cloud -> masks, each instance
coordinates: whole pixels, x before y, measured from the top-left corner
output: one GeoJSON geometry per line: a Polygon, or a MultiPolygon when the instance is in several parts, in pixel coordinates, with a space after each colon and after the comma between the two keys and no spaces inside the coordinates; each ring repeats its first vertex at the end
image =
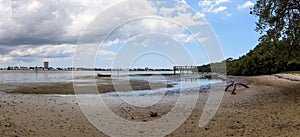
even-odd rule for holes
{"type": "Polygon", "coordinates": [[[226,13],[226,16],[229,17],[233,15],[232,13],[226,13]]]}
{"type": "Polygon", "coordinates": [[[103,55],[106,56],[114,56],[117,54],[113,51],[105,50],[99,50],[98,53],[98,55],[102,55],[103,57],[103,55]]]}
{"type": "Polygon", "coordinates": [[[220,7],[213,9],[212,12],[216,14],[222,11],[228,10],[227,9],[227,7],[225,6],[220,6],[220,7]]]}
{"type": "MultiPolygon", "coordinates": [[[[8,46],[33,45],[44,45],[76,44],[81,33],[95,18],[99,14],[110,7],[123,1],[118,0],[106,1],[95,0],[85,1],[79,0],[65,1],[49,0],[45,1],[27,0],[14,1],[8,0],[2,0],[0,3],[0,48],[8,46]]],[[[181,13],[176,16],[170,16],[170,19],[181,22],[186,22],[187,25],[196,25],[200,23],[192,19],[195,16],[186,11],[187,6],[178,3],[174,8],[159,8],[152,5],[150,1],[145,0],[141,0],[140,5],[135,5],[136,8],[132,8],[132,3],[128,2],[124,7],[120,8],[118,12],[111,12],[101,19],[112,18],[117,16],[121,18],[115,18],[116,23],[117,21],[129,19],[133,16],[147,14],[155,14],[159,11],[165,15],[169,15],[171,13],[181,13]]],[[[100,24],[96,27],[86,31],[90,37],[86,42],[89,43],[95,42],[103,34],[110,31],[115,26],[110,26],[114,23],[101,20],[101,22],[94,22],[100,24]]],[[[178,0],[178,2],[185,3],[185,0],[178,0]]]]}
{"type": "Polygon", "coordinates": [[[216,5],[219,5],[223,3],[228,3],[232,1],[229,0],[217,0],[215,1],[216,5]]]}
{"type": "MultiPolygon", "coordinates": [[[[199,25],[204,24],[203,19],[202,21],[204,15],[200,13],[195,13],[192,17],[192,13],[180,14],[180,13],[176,16],[171,18],[175,23],[170,22],[167,20],[159,18],[145,18],[124,24],[123,25],[122,27],[118,28],[112,32],[104,43],[102,48],[109,48],[112,46],[119,46],[135,40],[137,37],[141,37],[146,41],[135,43],[135,46],[138,46],[149,47],[152,43],[146,40],[155,38],[159,41],[160,37],[154,37],[154,35],[149,35],[152,37],[147,37],[149,33],[150,34],[154,33],[166,35],[180,42],[186,43],[191,42],[193,37],[189,37],[191,36],[184,33],[187,31],[175,22],[178,21],[178,23],[182,22],[186,25],[191,26],[195,26],[199,25]]],[[[203,41],[205,39],[199,38],[203,41]]],[[[163,41],[165,40],[160,40],[163,41]]]]}
{"type": "Polygon", "coordinates": [[[9,53],[8,56],[15,57],[29,57],[45,58],[57,58],[68,57],[72,55],[75,51],[76,47],[76,45],[64,44],[60,45],[45,45],[37,47],[30,47],[14,50],[9,53]]]}
{"type": "Polygon", "coordinates": [[[194,15],[196,16],[192,15],[192,13],[180,14],[179,12],[179,15],[173,18],[172,19],[176,21],[185,24],[183,25],[187,25],[186,27],[201,25],[207,24],[206,23],[206,22],[199,20],[201,21],[197,20],[193,20],[195,19],[199,19],[199,14],[194,15]]]}
{"type": "Polygon", "coordinates": [[[244,9],[254,6],[254,3],[250,2],[252,1],[248,1],[243,4],[241,5],[238,5],[238,9],[244,9]]]}
{"type": "Polygon", "coordinates": [[[186,0],[175,0],[175,1],[180,3],[187,4],[186,0]]]}
{"type": "MultiPolygon", "coordinates": [[[[77,42],[83,32],[86,37],[81,44],[100,43],[99,39],[107,37],[107,34],[115,28],[115,24],[120,23],[120,21],[126,21],[140,15],[165,15],[167,19],[184,24],[186,28],[198,26],[207,23],[203,21],[204,13],[194,13],[188,10],[188,6],[184,4],[185,0],[176,0],[183,4],[158,2],[154,4],[147,0],[139,0],[138,5],[128,0],[122,7],[117,10],[109,9],[114,12],[102,13],[107,9],[126,0],[90,0],[86,1],[78,0],[67,1],[47,0],[20,0],[16,1],[8,0],[1,0],[0,3],[0,60],[3,62],[18,60],[22,60],[27,61],[44,58],[69,58],[75,53],[77,42]],[[97,24],[90,28],[86,28],[91,24],[97,24]],[[101,20],[93,20],[96,18],[101,20]]],[[[104,47],[110,47],[127,41],[138,32],[144,31],[145,33],[150,32],[160,32],[172,35],[179,34],[183,32],[170,22],[150,20],[142,20],[134,24],[126,24],[103,43],[104,47]]],[[[101,50],[99,54],[110,56],[115,55],[114,51],[108,50],[101,50]]],[[[217,3],[225,3],[224,0],[217,3]]]]}
{"type": "Polygon", "coordinates": [[[230,1],[232,0],[200,0],[198,4],[202,9],[203,14],[212,13],[216,14],[220,13],[224,13],[224,15],[228,16],[226,17],[230,17],[227,15],[231,15],[233,13],[228,13],[227,10],[227,6],[222,5],[225,4],[232,2],[230,1]]]}
{"type": "Polygon", "coordinates": [[[193,17],[194,20],[203,19],[205,16],[205,14],[197,12],[193,17]]]}
{"type": "MultiPolygon", "coordinates": [[[[11,61],[15,61],[32,62],[36,60],[45,59],[45,58],[49,59],[64,58],[72,58],[76,50],[77,46],[77,45],[66,44],[63,44],[59,45],[51,45],[33,46],[23,45],[23,48],[20,48],[12,51],[5,55],[2,55],[0,61],[6,62],[11,61]]],[[[114,56],[117,54],[113,51],[99,49],[98,54],[100,56],[114,56]]],[[[91,52],[89,52],[88,49],[86,55],[91,52]]]]}
{"type": "Polygon", "coordinates": [[[27,0],[14,1],[12,2],[4,0],[0,2],[0,8],[1,6],[0,15],[1,19],[0,24],[0,45],[11,46],[30,45],[61,44],[67,43],[72,44],[76,43],[82,31],[97,15],[110,6],[118,2],[114,1],[107,3],[109,4],[104,4],[100,1],[82,1],[78,0],[66,1],[49,0],[45,1],[27,0]],[[3,9],[2,7],[7,7],[3,9]]]}
{"type": "Polygon", "coordinates": [[[191,42],[195,40],[199,40],[200,42],[204,42],[208,40],[208,38],[203,37],[199,31],[198,33],[192,34],[185,34],[181,33],[175,34],[172,36],[172,38],[178,41],[183,41],[181,42],[187,43],[191,42]]]}
{"type": "Polygon", "coordinates": [[[40,62],[43,60],[51,60],[58,59],[60,60],[68,58],[70,60],[71,60],[76,49],[76,45],[66,44],[62,44],[58,45],[44,45],[38,46],[22,45],[18,47],[20,48],[14,49],[4,55],[0,55],[0,60],[3,64],[7,63],[11,65],[15,65],[21,63],[21,64],[25,63],[40,62]]]}
{"type": "Polygon", "coordinates": [[[199,6],[211,6],[212,2],[211,0],[201,0],[203,1],[199,1],[198,5],[199,3],[199,6]]]}
{"type": "Polygon", "coordinates": [[[108,38],[106,40],[103,45],[105,47],[109,47],[115,45],[121,45],[131,40],[132,40],[131,37],[135,37],[137,35],[145,33],[151,33],[155,32],[167,34],[171,36],[175,34],[181,33],[184,31],[176,23],[183,25],[187,28],[195,26],[204,25],[208,23],[202,18],[206,15],[201,13],[188,11],[188,9],[186,5],[176,5],[172,8],[160,7],[162,8],[154,9],[151,11],[165,16],[167,18],[155,18],[147,17],[139,19],[122,24],[111,33],[110,33],[108,38]],[[175,23],[170,22],[170,21],[174,21],[175,23]]]}
{"type": "Polygon", "coordinates": [[[167,16],[171,15],[171,13],[172,13],[177,9],[173,8],[169,8],[161,7],[163,8],[159,8],[161,9],[159,10],[162,15],[167,16]]]}
{"type": "Polygon", "coordinates": [[[108,47],[119,44],[120,43],[122,42],[119,40],[119,38],[116,39],[108,41],[105,41],[102,46],[104,47],[108,47]]]}
{"type": "Polygon", "coordinates": [[[5,62],[12,61],[13,58],[9,56],[5,55],[2,55],[2,57],[0,59],[1,62],[5,62]]]}
{"type": "MultiPolygon", "coordinates": [[[[115,29],[106,39],[103,44],[103,48],[109,48],[113,46],[120,46],[128,42],[129,42],[137,37],[137,36],[149,33],[162,33],[172,35],[176,33],[181,33],[182,29],[178,27],[178,25],[174,23],[170,23],[170,22],[164,19],[160,18],[143,18],[138,20],[137,20],[123,24],[122,25],[122,26],[115,29]]],[[[186,23],[187,24],[191,24],[196,22],[190,21],[192,22],[186,23]]],[[[177,17],[181,17],[183,16],[179,16],[177,17]]],[[[179,20],[181,19],[176,19],[179,20]]]]}
{"type": "Polygon", "coordinates": [[[188,5],[180,4],[182,5],[177,5],[173,8],[167,8],[163,7],[159,9],[159,13],[163,15],[167,18],[171,20],[175,21],[179,23],[182,23],[182,25],[186,25],[186,27],[190,27],[199,25],[203,25],[207,23],[203,20],[203,18],[205,15],[205,14],[197,12],[195,12],[187,11],[188,5]]]}

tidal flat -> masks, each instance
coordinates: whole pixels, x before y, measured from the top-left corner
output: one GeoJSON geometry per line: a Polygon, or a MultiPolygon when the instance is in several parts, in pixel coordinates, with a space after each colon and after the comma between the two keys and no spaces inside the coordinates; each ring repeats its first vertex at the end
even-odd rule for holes
{"type": "MultiPolygon", "coordinates": [[[[139,90],[153,90],[163,88],[170,88],[174,86],[173,84],[168,84],[161,82],[151,82],[144,80],[112,80],[112,78],[99,78],[92,82],[76,82],[76,84],[86,88],[87,90],[84,92],[79,93],[82,94],[92,94],[95,92],[89,92],[89,88],[92,86],[96,86],[100,94],[111,92],[123,92],[139,90]]],[[[42,82],[44,83],[37,83],[15,84],[14,86],[16,87],[9,90],[6,90],[6,93],[11,93],[30,94],[75,94],[73,82],[59,82],[61,83],[54,82],[50,83],[46,83],[42,82]]],[[[12,85],[6,85],[7,87],[12,85]]]]}

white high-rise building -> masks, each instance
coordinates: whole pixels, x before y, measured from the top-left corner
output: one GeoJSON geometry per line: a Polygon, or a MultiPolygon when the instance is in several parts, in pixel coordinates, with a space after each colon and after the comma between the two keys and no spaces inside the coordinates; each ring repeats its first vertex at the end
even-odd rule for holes
{"type": "Polygon", "coordinates": [[[49,62],[48,61],[44,61],[43,65],[44,63],[44,69],[47,70],[49,69],[49,62]]]}

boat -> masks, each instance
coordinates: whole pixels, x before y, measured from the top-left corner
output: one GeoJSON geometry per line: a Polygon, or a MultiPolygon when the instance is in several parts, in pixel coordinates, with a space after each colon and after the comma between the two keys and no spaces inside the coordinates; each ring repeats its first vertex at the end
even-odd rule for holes
{"type": "Polygon", "coordinates": [[[97,74],[98,77],[111,77],[111,75],[109,74],[97,74]]]}

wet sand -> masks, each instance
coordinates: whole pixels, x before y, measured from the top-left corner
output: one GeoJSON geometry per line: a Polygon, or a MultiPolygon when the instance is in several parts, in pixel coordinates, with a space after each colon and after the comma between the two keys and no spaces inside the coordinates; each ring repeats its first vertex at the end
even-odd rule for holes
{"type": "MultiPolygon", "coordinates": [[[[204,127],[198,127],[198,123],[204,105],[207,99],[208,92],[203,92],[197,103],[195,108],[187,120],[176,130],[168,135],[172,137],[193,136],[293,136],[297,137],[300,133],[300,85],[299,81],[292,81],[283,77],[271,76],[237,77],[231,77],[249,85],[249,90],[238,86],[236,95],[231,95],[230,92],[225,92],[221,106],[211,121],[204,127]]],[[[64,136],[71,137],[94,136],[101,137],[106,135],[94,127],[87,119],[82,112],[76,99],[75,96],[41,95],[36,95],[10,94],[0,93],[0,137],[13,136],[64,136]]],[[[114,100],[115,97],[107,97],[107,102],[114,113],[125,119],[136,122],[148,122],[159,118],[167,114],[172,108],[177,97],[176,91],[174,94],[170,94],[164,102],[144,109],[136,108],[114,100]]]]}
{"type": "MultiPolygon", "coordinates": [[[[145,80],[112,80],[112,78],[99,78],[95,79],[89,78],[89,80],[95,80],[93,81],[80,81],[75,83],[76,85],[80,84],[82,88],[83,87],[97,86],[98,91],[103,94],[104,93],[114,92],[116,91],[116,87],[114,86],[123,87],[118,89],[122,92],[123,92],[135,90],[147,90],[154,89],[167,88],[174,87],[172,86],[174,85],[161,82],[149,82],[145,80]],[[123,86],[124,85],[128,85],[129,82],[130,86],[131,87],[123,86]]],[[[54,82],[48,83],[43,82],[39,83],[32,83],[27,83],[5,84],[1,84],[0,92],[12,93],[27,94],[64,94],[62,95],[69,94],[75,94],[74,92],[73,83],[71,82],[62,82],[58,83],[54,82]]],[[[87,91],[82,93],[83,94],[92,94],[87,91]]]]}

